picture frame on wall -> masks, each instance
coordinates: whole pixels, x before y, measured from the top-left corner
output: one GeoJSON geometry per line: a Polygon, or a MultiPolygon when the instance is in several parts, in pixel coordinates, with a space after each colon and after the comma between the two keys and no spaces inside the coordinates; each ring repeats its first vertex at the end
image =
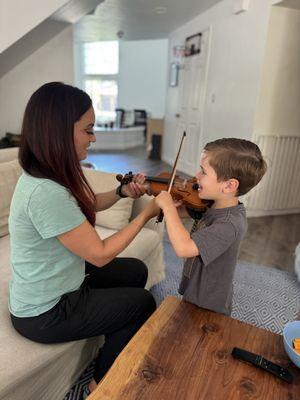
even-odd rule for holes
{"type": "Polygon", "coordinates": [[[170,87],[174,87],[178,86],[178,80],[179,68],[179,64],[176,62],[172,62],[170,65],[170,70],[169,85],[170,87]]]}
{"type": "Polygon", "coordinates": [[[189,57],[200,53],[201,51],[201,45],[202,33],[198,33],[196,34],[186,38],[185,43],[185,57],[189,57]]]}

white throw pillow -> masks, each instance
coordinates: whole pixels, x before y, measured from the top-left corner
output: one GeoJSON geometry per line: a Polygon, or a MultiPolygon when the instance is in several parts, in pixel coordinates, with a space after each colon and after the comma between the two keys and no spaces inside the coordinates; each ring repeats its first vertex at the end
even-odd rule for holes
{"type": "MultiPolygon", "coordinates": [[[[108,228],[118,230],[126,226],[129,222],[130,217],[132,211],[133,199],[129,198],[124,198],[126,199],[121,199],[111,207],[109,209],[96,213],[96,225],[102,226],[108,228]]],[[[95,194],[104,192],[109,191],[116,188],[119,184],[116,178],[116,174],[85,168],[83,169],[84,174],[95,194]]]]}
{"type": "Polygon", "coordinates": [[[0,238],[8,234],[8,219],[11,200],[13,195],[16,184],[22,172],[21,167],[17,159],[14,160],[0,163],[0,238]]]}

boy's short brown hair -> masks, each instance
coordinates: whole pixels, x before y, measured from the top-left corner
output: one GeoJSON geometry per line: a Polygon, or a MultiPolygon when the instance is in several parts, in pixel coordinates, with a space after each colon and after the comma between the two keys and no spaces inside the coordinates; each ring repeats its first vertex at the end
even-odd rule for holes
{"type": "Polygon", "coordinates": [[[223,138],[206,144],[204,148],[205,151],[210,153],[210,158],[209,163],[214,169],[217,175],[219,181],[225,181],[229,179],[234,178],[240,182],[236,196],[244,195],[259,183],[268,168],[259,148],[256,144],[248,140],[233,138],[223,138]]]}

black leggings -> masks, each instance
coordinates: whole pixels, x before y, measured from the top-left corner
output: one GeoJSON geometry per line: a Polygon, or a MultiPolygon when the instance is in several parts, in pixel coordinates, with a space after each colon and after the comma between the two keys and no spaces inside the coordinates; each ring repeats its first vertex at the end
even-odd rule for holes
{"type": "Polygon", "coordinates": [[[105,334],[105,344],[99,351],[96,361],[94,376],[95,382],[99,382],[111,366],[116,358],[132,337],[155,310],[156,306],[155,301],[150,292],[144,289],[148,275],[147,268],[142,261],[132,258],[116,258],[104,267],[98,268],[86,262],[86,273],[89,274],[79,289],[63,295],[58,304],[48,311],[38,316],[21,318],[11,315],[12,324],[19,333],[27,338],[40,343],[56,343],[77,340],[105,334]]]}

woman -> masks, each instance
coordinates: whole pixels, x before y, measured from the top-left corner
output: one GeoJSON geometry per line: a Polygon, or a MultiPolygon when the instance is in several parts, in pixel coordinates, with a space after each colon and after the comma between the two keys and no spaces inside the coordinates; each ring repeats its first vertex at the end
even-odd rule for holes
{"type": "Polygon", "coordinates": [[[12,201],[9,222],[11,238],[11,256],[13,275],[10,284],[10,295],[9,306],[13,325],[20,334],[34,341],[48,343],[71,341],[105,334],[105,343],[97,356],[94,378],[85,390],[85,396],[94,389],[125,345],[156,308],[152,295],[144,289],[147,278],[147,268],[139,259],[114,258],[128,246],[147,221],[159,212],[153,201],[128,225],[107,239],[102,240],[94,229],[95,211],[107,209],[122,197],[139,197],[147,191],[143,185],[144,177],[140,173],[136,181],[112,191],[94,195],[81,170],[80,161],[86,158],[88,145],[96,140],[93,131],[95,116],[90,97],[80,89],[57,82],[42,85],[31,97],[24,113],[19,160],[24,172],[18,181],[12,201]]]}

